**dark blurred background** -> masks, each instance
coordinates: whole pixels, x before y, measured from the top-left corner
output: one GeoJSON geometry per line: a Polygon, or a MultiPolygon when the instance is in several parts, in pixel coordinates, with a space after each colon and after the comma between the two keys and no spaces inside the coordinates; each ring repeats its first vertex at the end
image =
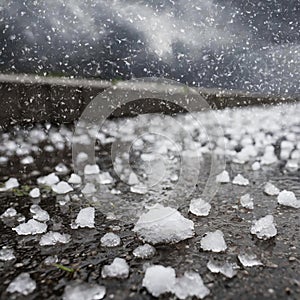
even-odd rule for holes
{"type": "Polygon", "coordinates": [[[22,1],[0,0],[0,38],[0,73],[32,73],[47,76],[71,76],[114,80],[138,77],[161,76],[197,86],[215,88],[244,90],[268,94],[299,95],[300,65],[300,0],[252,0],[246,1],[234,0],[230,1],[222,0],[140,0],[115,1],[87,0],[28,0],[22,1]]]}

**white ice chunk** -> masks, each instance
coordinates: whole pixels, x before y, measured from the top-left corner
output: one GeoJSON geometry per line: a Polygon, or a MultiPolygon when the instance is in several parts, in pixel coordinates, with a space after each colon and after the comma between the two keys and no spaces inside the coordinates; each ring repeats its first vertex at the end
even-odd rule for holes
{"type": "Polygon", "coordinates": [[[53,255],[55,256],[49,256],[45,258],[44,263],[45,265],[49,265],[49,266],[54,264],[58,262],[59,260],[57,256],[58,255],[53,255]]]}
{"type": "Polygon", "coordinates": [[[135,185],[130,187],[130,191],[133,193],[142,194],[146,194],[148,192],[148,188],[144,185],[140,184],[139,185],[135,185]]]}
{"type": "Polygon", "coordinates": [[[195,297],[198,299],[202,299],[207,296],[210,292],[209,290],[204,284],[202,279],[198,273],[191,271],[187,271],[189,272],[185,272],[183,276],[176,279],[175,285],[172,287],[171,291],[180,299],[185,299],[189,297],[195,297]]]}
{"type": "Polygon", "coordinates": [[[216,182],[223,183],[229,183],[230,181],[229,173],[225,170],[224,171],[220,173],[220,174],[216,176],[216,182]]]}
{"type": "Polygon", "coordinates": [[[38,188],[33,188],[30,192],[29,194],[31,196],[29,197],[36,198],[40,197],[40,189],[38,188]]]}
{"type": "Polygon", "coordinates": [[[280,158],[283,160],[287,160],[289,158],[290,154],[294,147],[294,143],[290,141],[285,140],[281,142],[280,149],[281,149],[280,154],[280,158]]]}
{"type": "Polygon", "coordinates": [[[277,232],[277,230],[274,223],[274,219],[272,215],[268,215],[264,217],[254,222],[254,223],[251,228],[251,234],[255,234],[259,239],[267,239],[276,236],[277,232]]]}
{"type": "Polygon", "coordinates": [[[190,203],[189,210],[191,213],[197,216],[208,216],[211,208],[211,205],[207,202],[200,198],[198,199],[192,199],[190,203]]]}
{"type": "Polygon", "coordinates": [[[21,164],[28,165],[28,164],[32,164],[34,161],[33,157],[31,156],[26,156],[28,157],[24,157],[21,161],[21,164]]]}
{"type": "Polygon", "coordinates": [[[84,152],[80,152],[77,156],[76,159],[77,163],[81,163],[87,160],[88,158],[88,154],[84,152]]]}
{"type": "Polygon", "coordinates": [[[69,192],[73,191],[73,189],[67,182],[63,181],[62,181],[58,183],[57,184],[52,186],[52,189],[55,193],[60,194],[65,194],[69,192]]]}
{"type": "Polygon", "coordinates": [[[0,261],[6,261],[13,260],[17,257],[15,257],[13,249],[8,248],[4,247],[2,247],[2,249],[0,251],[0,261]]]}
{"type": "Polygon", "coordinates": [[[141,158],[143,161],[150,162],[151,162],[151,161],[156,159],[156,156],[152,153],[143,153],[141,154],[141,158]]]}
{"type": "Polygon", "coordinates": [[[293,172],[297,171],[299,167],[298,161],[297,160],[293,160],[291,159],[287,161],[285,168],[290,171],[293,172]]]}
{"type": "Polygon", "coordinates": [[[99,183],[102,184],[110,184],[114,182],[114,181],[109,172],[104,172],[100,174],[99,175],[99,183]]]}
{"type": "Polygon", "coordinates": [[[294,143],[290,141],[286,140],[283,140],[281,143],[280,148],[283,149],[288,149],[292,150],[294,147],[294,143]]]}
{"type": "Polygon", "coordinates": [[[251,194],[246,193],[248,194],[246,194],[242,196],[241,196],[240,200],[240,204],[244,207],[248,209],[252,209],[251,210],[254,208],[254,204],[253,200],[250,195],[251,194]]]}
{"type": "Polygon", "coordinates": [[[279,204],[286,206],[292,207],[295,208],[300,208],[300,200],[297,199],[294,193],[290,191],[284,190],[280,192],[277,198],[279,204]]]}
{"type": "Polygon", "coordinates": [[[112,193],[110,194],[119,195],[122,193],[121,191],[114,188],[112,188],[110,192],[112,193]]]}
{"type": "Polygon", "coordinates": [[[294,150],[291,154],[291,160],[294,160],[299,161],[300,159],[300,151],[298,150],[294,150]]]}
{"type": "Polygon", "coordinates": [[[9,179],[5,182],[4,187],[2,187],[0,188],[0,192],[5,191],[6,191],[10,190],[19,186],[19,183],[17,179],[15,178],[11,178],[9,179]]]}
{"type": "Polygon", "coordinates": [[[233,278],[237,273],[237,270],[233,267],[235,267],[235,264],[229,263],[230,262],[221,263],[210,260],[209,261],[207,264],[207,268],[213,273],[220,273],[229,278],[233,278]]]}
{"type": "Polygon", "coordinates": [[[256,161],[257,162],[254,162],[251,166],[252,170],[255,171],[259,170],[261,167],[260,163],[256,161]]]}
{"type": "Polygon", "coordinates": [[[11,207],[7,209],[0,217],[3,218],[9,218],[13,217],[17,215],[17,211],[13,208],[11,207]]]}
{"type": "Polygon", "coordinates": [[[85,283],[75,283],[66,286],[64,292],[62,300],[98,300],[103,299],[106,293],[106,288],[103,286],[95,284],[85,283]]]}
{"type": "Polygon", "coordinates": [[[149,293],[155,297],[159,297],[161,295],[169,292],[175,294],[178,299],[184,299],[195,296],[199,299],[202,299],[209,294],[209,290],[204,284],[199,274],[193,271],[185,272],[183,276],[176,278],[175,270],[170,267],[166,267],[159,265],[154,265],[147,268],[145,274],[142,284],[148,291],[149,293]]]}
{"type": "Polygon", "coordinates": [[[54,147],[51,145],[46,145],[44,148],[45,151],[48,152],[53,152],[54,151],[54,147]]]}
{"type": "Polygon", "coordinates": [[[255,254],[245,253],[241,254],[239,254],[238,257],[239,260],[244,267],[250,267],[263,265],[261,261],[259,260],[255,254]]]}
{"type": "Polygon", "coordinates": [[[37,179],[37,183],[41,185],[52,186],[55,184],[59,182],[59,178],[55,173],[51,173],[46,176],[42,177],[40,177],[37,179]]]}
{"type": "Polygon", "coordinates": [[[255,157],[257,156],[257,152],[256,148],[252,145],[246,145],[241,151],[236,154],[236,159],[235,157],[234,162],[238,163],[243,164],[248,161],[251,157],[255,157]]]}
{"type": "Polygon", "coordinates": [[[4,164],[7,163],[8,159],[8,157],[0,156],[0,164],[4,164]]]}
{"type": "Polygon", "coordinates": [[[43,222],[48,221],[50,218],[48,212],[42,209],[39,205],[34,204],[30,207],[30,211],[33,215],[33,219],[43,222]]]}
{"type": "Polygon", "coordinates": [[[133,230],[135,232],[147,242],[154,244],[165,242],[166,243],[175,243],[185,239],[190,238],[194,235],[194,223],[190,220],[183,217],[175,208],[165,207],[159,204],[156,204],[150,208],[148,212],[141,215],[136,224],[133,230]]]}
{"type": "Polygon", "coordinates": [[[283,160],[287,160],[289,158],[291,151],[288,149],[281,149],[280,154],[280,159],[283,160]]]}
{"type": "Polygon", "coordinates": [[[68,183],[73,184],[81,184],[82,180],[80,176],[74,173],[72,173],[68,181],[68,183]]]}
{"type": "Polygon", "coordinates": [[[170,177],[170,181],[173,182],[179,181],[178,180],[179,178],[177,174],[172,174],[170,177]]]}
{"type": "Polygon", "coordinates": [[[72,237],[68,234],[61,234],[58,232],[49,231],[49,232],[43,235],[40,240],[39,244],[42,246],[56,245],[58,243],[66,244],[66,243],[70,242],[71,238],[72,237]]]}
{"type": "Polygon", "coordinates": [[[142,286],[146,288],[150,294],[151,294],[156,297],[160,296],[160,295],[171,291],[175,285],[176,281],[176,276],[175,271],[174,269],[170,267],[166,267],[159,265],[153,265],[146,269],[145,275],[143,279],[142,286]]]}
{"type": "Polygon", "coordinates": [[[92,183],[87,183],[81,191],[84,194],[92,194],[96,192],[97,191],[95,185],[92,183]]]}
{"type": "Polygon", "coordinates": [[[249,180],[245,178],[240,174],[239,174],[235,176],[232,182],[233,184],[243,186],[249,185],[249,180]]]}
{"type": "Polygon", "coordinates": [[[100,172],[99,166],[97,164],[91,165],[87,164],[84,169],[84,174],[87,175],[99,174],[100,172]]]}
{"type": "Polygon", "coordinates": [[[11,229],[17,232],[17,234],[22,235],[31,235],[40,234],[46,232],[47,228],[47,225],[43,223],[37,221],[33,219],[31,219],[26,223],[22,223],[17,226],[17,227],[11,229]]]}
{"type": "Polygon", "coordinates": [[[216,232],[207,232],[203,238],[202,238],[200,243],[201,247],[204,251],[209,251],[218,252],[225,251],[227,248],[226,241],[225,243],[223,232],[219,230],[214,231],[216,232]]]}
{"type": "Polygon", "coordinates": [[[110,233],[106,233],[101,239],[101,245],[105,247],[115,247],[120,245],[121,244],[121,240],[119,236],[111,232],[110,233]]]}
{"type": "Polygon", "coordinates": [[[129,176],[128,183],[130,185],[136,185],[140,183],[140,182],[137,176],[134,172],[131,172],[129,176]]]}
{"type": "Polygon", "coordinates": [[[274,147],[272,146],[267,146],[265,150],[265,152],[262,158],[261,159],[261,164],[264,165],[269,165],[274,163],[277,162],[277,158],[274,152],[274,147]]]}
{"type": "Polygon", "coordinates": [[[125,259],[119,258],[118,257],[113,260],[112,264],[108,265],[105,265],[102,269],[102,270],[101,274],[103,278],[110,277],[124,279],[128,277],[129,273],[129,266],[126,261],[125,259]]]}
{"type": "Polygon", "coordinates": [[[55,171],[61,174],[65,174],[68,173],[69,170],[68,169],[66,165],[62,163],[59,163],[59,164],[55,166],[55,171]]]}
{"type": "Polygon", "coordinates": [[[78,195],[75,195],[75,194],[70,197],[67,193],[67,195],[59,197],[59,199],[57,199],[59,204],[62,206],[66,205],[70,200],[71,199],[77,201],[79,199],[78,195]]]}
{"type": "Polygon", "coordinates": [[[32,279],[31,278],[29,273],[22,273],[16,277],[9,285],[7,289],[8,292],[10,293],[14,293],[16,292],[25,295],[25,296],[28,295],[33,292],[36,288],[36,282],[32,279]]]}
{"type": "Polygon", "coordinates": [[[264,188],[264,193],[271,196],[276,195],[278,195],[280,191],[276,186],[269,182],[267,182],[264,188]]]}
{"type": "Polygon", "coordinates": [[[75,224],[71,225],[72,229],[76,229],[79,227],[83,228],[84,227],[94,228],[95,208],[91,207],[86,207],[88,208],[81,209],[77,216],[76,221],[75,219],[75,224]]]}
{"type": "Polygon", "coordinates": [[[147,259],[151,258],[155,255],[156,251],[156,250],[153,246],[148,244],[144,244],[144,245],[139,246],[133,250],[133,254],[135,257],[143,259],[147,259]]]}

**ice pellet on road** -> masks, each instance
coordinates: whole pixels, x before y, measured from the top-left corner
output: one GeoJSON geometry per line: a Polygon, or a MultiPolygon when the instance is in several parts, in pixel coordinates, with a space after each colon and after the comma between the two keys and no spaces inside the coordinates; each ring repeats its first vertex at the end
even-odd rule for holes
{"type": "Polygon", "coordinates": [[[285,166],[286,169],[292,172],[294,172],[298,170],[299,169],[299,165],[297,160],[290,160],[292,159],[288,160],[285,166]]]}
{"type": "Polygon", "coordinates": [[[33,198],[37,198],[40,197],[40,189],[38,188],[34,188],[29,192],[29,196],[33,198]]]}
{"type": "Polygon", "coordinates": [[[17,257],[15,257],[13,249],[8,248],[4,247],[2,247],[2,249],[0,251],[0,261],[6,261],[13,260],[17,257]]]}
{"type": "Polygon", "coordinates": [[[267,182],[264,188],[264,193],[268,195],[273,196],[278,195],[280,191],[276,186],[269,182],[267,182]]]}
{"type": "Polygon", "coordinates": [[[180,214],[175,208],[165,207],[159,204],[156,204],[150,208],[148,212],[142,214],[138,220],[133,230],[135,232],[145,241],[152,244],[163,243],[174,243],[190,238],[194,235],[194,224],[192,220],[187,219],[180,214]]]}
{"type": "Polygon", "coordinates": [[[45,258],[44,263],[46,265],[52,265],[58,262],[59,260],[57,256],[58,255],[53,255],[55,256],[49,256],[45,258]]]}
{"type": "Polygon", "coordinates": [[[98,300],[103,299],[106,293],[106,288],[103,286],[97,284],[83,283],[79,283],[75,282],[72,284],[70,284],[65,287],[63,296],[62,300],[98,300]]]}
{"type": "Polygon", "coordinates": [[[22,273],[16,277],[9,285],[7,289],[8,292],[11,293],[18,293],[22,294],[26,296],[33,292],[36,288],[36,282],[31,278],[29,273],[22,273]]]}
{"type": "Polygon", "coordinates": [[[84,169],[84,174],[87,175],[99,174],[100,172],[99,166],[97,164],[91,165],[87,164],[84,169]]]}
{"type": "Polygon", "coordinates": [[[278,161],[278,160],[274,152],[274,146],[270,145],[265,148],[265,152],[261,159],[261,164],[264,165],[269,165],[274,163],[278,161]]]}
{"type": "Polygon", "coordinates": [[[229,173],[225,170],[224,171],[217,175],[216,178],[216,182],[223,183],[229,183],[230,181],[229,173]]]}
{"type": "Polygon", "coordinates": [[[102,184],[110,184],[114,182],[114,181],[109,172],[104,172],[100,174],[99,175],[99,183],[102,184]]]}
{"type": "Polygon", "coordinates": [[[240,262],[244,267],[248,267],[259,266],[263,265],[261,261],[259,260],[255,254],[247,253],[242,253],[238,255],[238,258],[240,262]]]}
{"type": "Polygon", "coordinates": [[[17,215],[17,211],[13,208],[11,207],[7,209],[6,209],[4,213],[0,216],[0,218],[8,218],[15,217],[17,215]]]}
{"type": "Polygon", "coordinates": [[[43,210],[39,205],[35,204],[34,204],[30,207],[30,211],[33,215],[33,219],[38,220],[36,221],[44,222],[48,221],[50,218],[50,217],[47,211],[43,210]]]}
{"type": "Polygon", "coordinates": [[[146,288],[150,294],[151,294],[155,297],[157,297],[164,293],[171,292],[176,282],[176,274],[174,269],[170,267],[165,267],[161,265],[154,265],[147,268],[143,279],[142,286],[146,288]]]}
{"type": "Polygon", "coordinates": [[[97,190],[94,184],[92,183],[86,183],[86,184],[82,190],[81,191],[82,193],[86,195],[95,193],[97,190]]]}
{"type": "Polygon", "coordinates": [[[140,182],[137,176],[134,172],[131,172],[128,178],[128,184],[131,185],[138,185],[140,182]]]}
{"type": "Polygon", "coordinates": [[[47,225],[43,223],[37,221],[33,219],[31,219],[26,223],[22,223],[17,226],[17,227],[11,229],[15,231],[16,231],[18,235],[34,235],[38,234],[45,233],[47,229],[47,225]]]}
{"type": "Polygon", "coordinates": [[[46,176],[40,177],[37,179],[37,183],[41,185],[52,186],[59,182],[59,178],[55,173],[51,173],[46,176]]]}
{"type": "Polygon", "coordinates": [[[10,190],[19,186],[19,183],[17,179],[15,178],[11,178],[9,179],[4,183],[4,187],[2,187],[0,188],[0,192],[5,191],[6,191],[10,190]]]}
{"type": "Polygon", "coordinates": [[[209,289],[205,286],[202,279],[199,274],[193,271],[186,271],[182,277],[176,278],[176,281],[174,286],[172,287],[171,292],[173,292],[176,296],[176,297],[180,299],[184,299],[192,297],[196,297],[198,299],[202,299],[206,297],[210,293],[209,289]]]}
{"type": "Polygon", "coordinates": [[[211,209],[211,205],[207,202],[200,198],[198,199],[192,199],[190,203],[189,210],[191,213],[197,216],[208,216],[211,209]]]}
{"type": "Polygon", "coordinates": [[[264,217],[263,217],[260,219],[255,221],[251,228],[251,234],[257,235],[256,236],[260,239],[268,239],[273,237],[276,236],[277,232],[277,230],[274,223],[274,218],[272,215],[268,215],[264,217]]]}
{"type": "Polygon", "coordinates": [[[76,162],[79,163],[81,163],[87,160],[88,158],[88,154],[84,152],[80,152],[77,156],[76,158],[76,162]]]}
{"type": "Polygon", "coordinates": [[[130,191],[133,193],[140,194],[142,195],[147,193],[148,192],[148,188],[144,185],[140,184],[139,185],[135,185],[130,187],[130,191]]]}
{"type": "Polygon", "coordinates": [[[61,163],[59,163],[59,164],[55,166],[55,171],[60,174],[64,174],[68,173],[69,169],[68,168],[65,164],[61,163]]]}
{"type": "Polygon", "coordinates": [[[199,274],[195,272],[191,271],[186,271],[182,277],[176,277],[175,270],[171,267],[165,267],[161,265],[154,265],[147,268],[145,274],[142,284],[147,290],[149,293],[155,297],[158,297],[166,293],[171,293],[175,294],[178,299],[184,299],[195,296],[199,299],[202,299],[210,293],[209,289],[205,286],[199,274]]]}
{"type": "Polygon", "coordinates": [[[109,277],[123,279],[127,278],[129,274],[129,266],[126,261],[125,259],[119,258],[118,257],[113,260],[112,264],[109,265],[105,265],[102,269],[101,276],[104,278],[109,277]]]}
{"type": "Polygon", "coordinates": [[[251,210],[254,209],[254,204],[253,200],[250,195],[251,194],[246,194],[242,196],[241,195],[240,202],[240,203],[243,207],[251,210]]]}
{"type": "Polygon", "coordinates": [[[277,199],[279,204],[285,206],[287,206],[295,208],[300,208],[300,200],[297,199],[294,193],[294,192],[289,191],[285,190],[282,190],[278,195],[277,199]]]}
{"type": "Polygon", "coordinates": [[[80,176],[74,173],[72,173],[68,181],[69,184],[75,184],[73,185],[81,184],[82,180],[80,176]]]}
{"type": "Polygon", "coordinates": [[[72,237],[68,234],[61,234],[58,232],[49,231],[49,232],[43,235],[40,240],[39,244],[42,246],[50,246],[55,245],[58,243],[66,244],[66,243],[70,242],[71,238],[72,237]]]}
{"type": "Polygon", "coordinates": [[[62,181],[58,183],[57,184],[52,186],[52,190],[56,193],[59,194],[66,194],[74,190],[73,189],[68,183],[66,183],[68,182],[62,181]]]}
{"type": "Polygon", "coordinates": [[[120,245],[121,244],[121,240],[119,236],[111,232],[110,233],[106,233],[101,239],[101,245],[105,247],[115,247],[120,245]]]}
{"type": "Polygon", "coordinates": [[[249,180],[245,178],[240,174],[239,174],[235,176],[232,182],[233,184],[243,186],[249,185],[249,180]]]}
{"type": "Polygon", "coordinates": [[[233,267],[235,267],[235,264],[229,263],[230,262],[221,263],[210,260],[209,261],[207,264],[207,268],[213,273],[220,273],[229,278],[233,278],[237,273],[237,270],[233,267]]]}
{"type": "Polygon", "coordinates": [[[224,235],[222,231],[218,230],[217,230],[213,232],[207,232],[200,242],[201,247],[204,251],[221,252],[226,250],[228,248],[224,239],[224,235]]]}
{"type": "Polygon", "coordinates": [[[133,250],[133,255],[138,258],[144,259],[148,259],[153,257],[156,253],[156,250],[152,245],[146,244],[139,246],[133,250]]]}
{"type": "Polygon", "coordinates": [[[261,167],[259,162],[254,162],[251,166],[252,170],[254,171],[258,171],[261,167]]]}
{"type": "Polygon", "coordinates": [[[94,228],[95,227],[94,223],[95,215],[95,208],[91,207],[89,207],[81,209],[76,218],[75,222],[71,226],[72,229],[82,228],[86,227],[90,228],[94,228]]]}

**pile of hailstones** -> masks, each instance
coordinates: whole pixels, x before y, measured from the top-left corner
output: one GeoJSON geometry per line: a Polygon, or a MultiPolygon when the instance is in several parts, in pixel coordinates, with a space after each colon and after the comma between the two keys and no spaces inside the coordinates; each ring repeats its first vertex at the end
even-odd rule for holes
{"type": "MultiPolygon", "coordinates": [[[[184,217],[177,209],[156,204],[140,216],[133,230],[145,243],[134,250],[132,255],[141,259],[150,259],[156,254],[155,245],[161,243],[176,243],[194,236],[194,222],[184,217]]],[[[167,293],[173,293],[177,298],[182,299],[192,296],[202,299],[211,292],[203,282],[199,273],[189,270],[185,272],[183,276],[177,277],[174,269],[170,266],[166,267],[161,265],[147,265],[142,285],[155,297],[167,293]]],[[[31,235],[42,234],[39,241],[40,246],[50,246],[60,243],[69,243],[72,235],[51,231],[47,232],[47,222],[50,218],[49,214],[37,204],[33,204],[30,208],[32,218],[25,222],[25,218],[12,207],[8,208],[1,216],[2,220],[8,218],[15,218],[19,221],[19,225],[12,229],[19,235],[31,235]]],[[[65,287],[64,299],[75,299],[79,294],[86,299],[102,299],[106,293],[105,287],[101,285],[84,283],[79,284],[73,282],[65,287]]],[[[73,191],[74,187],[81,184],[81,177],[72,173],[68,181],[61,181],[54,172],[46,176],[37,179],[38,184],[50,186],[54,193],[65,195],[73,191]]],[[[273,215],[267,215],[258,220],[255,220],[249,230],[260,239],[269,239],[278,235],[273,215]]],[[[225,237],[221,230],[205,233],[200,242],[200,246],[203,251],[225,252],[227,248],[225,237]]],[[[280,190],[269,181],[264,188],[265,195],[277,196],[278,204],[300,209],[300,202],[292,191],[280,190]]],[[[124,279],[129,277],[130,269],[125,259],[116,257],[111,264],[103,266],[101,274],[103,278],[115,278],[124,279]]],[[[36,289],[36,283],[28,273],[21,273],[7,287],[7,292],[28,295],[36,289]]],[[[72,229],[83,228],[95,228],[95,207],[86,207],[80,210],[75,220],[70,225],[72,229]]],[[[213,273],[220,273],[229,278],[233,277],[237,274],[239,267],[236,263],[221,263],[209,260],[206,267],[213,273]]],[[[205,217],[209,215],[211,208],[211,204],[199,198],[191,200],[189,210],[193,215],[205,217]]],[[[231,181],[229,173],[225,170],[216,177],[216,181],[223,184],[230,183],[237,185],[245,186],[249,184],[249,180],[238,174],[231,181]]],[[[254,253],[242,252],[238,255],[238,259],[245,268],[264,265],[254,253]]],[[[101,173],[97,165],[86,165],[85,174],[97,174],[102,184],[112,183],[109,173],[101,173]]],[[[115,247],[121,244],[121,238],[113,232],[108,232],[101,239],[102,247],[115,247]]],[[[0,260],[4,261],[15,260],[13,249],[4,246],[0,251],[0,260]]],[[[249,210],[253,210],[255,204],[249,193],[240,197],[240,205],[249,210]]],[[[17,179],[9,178],[0,191],[8,191],[18,187],[19,183],[17,179]]],[[[29,192],[31,198],[38,198],[42,195],[40,188],[36,187],[29,192]]],[[[46,263],[51,264],[57,262],[57,257],[48,257],[46,263]]],[[[89,191],[94,187],[85,186],[82,192],[89,191]]],[[[60,164],[58,168],[64,168],[60,164]]]]}
{"type": "MultiPolygon", "coordinates": [[[[290,171],[299,170],[300,152],[300,142],[296,141],[299,134],[298,114],[299,106],[283,106],[279,108],[257,109],[242,111],[223,111],[216,115],[225,133],[225,138],[220,138],[220,145],[217,141],[215,152],[226,156],[227,160],[240,164],[250,163],[253,172],[257,172],[262,166],[275,164],[279,161],[285,161],[285,168],[290,171]],[[275,145],[280,140],[279,158],[275,153],[275,145]],[[226,146],[225,153],[222,147],[225,141],[226,146]]],[[[134,250],[133,255],[141,259],[149,259],[155,255],[155,245],[159,243],[176,243],[194,236],[194,223],[175,209],[157,204],[140,216],[133,230],[145,243],[134,250]]],[[[194,296],[201,299],[210,293],[197,272],[188,270],[179,278],[173,268],[160,265],[147,265],[142,284],[154,297],[170,292],[180,299],[194,296]]],[[[48,141],[43,150],[50,153],[70,146],[72,134],[67,128],[61,127],[59,133],[48,124],[45,132],[39,128],[31,130],[28,135],[28,141],[23,140],[24,134],[20,133],[17,141],[12,139],[9,134],[2,134],[1,138],[3,142],[0,146],[0,152],[7,154],[0,157],[0,164],[6,164],[12,155],[23,157],[20,162],[24,165],[32,164],[35,160],[31,154],[39,151],[39,143],[48,141]]],[[[14,218],[20,223],[13,230],[20,235],[29,235],[42,234],[39,243],[41,247],[61,243],[68,243],[72,237],[67,234],[51,231],[47,232],[47,222],[50,218],[49,214],[36,203],[30,207],[32,218],[26,222],[24,217],[12,207],[2,213],[1,219],[14,218]]],[[[61,181],[57,175],[66,171],[66,166],[60,164],[55,168],[55,172],[43,177],[38,178],[38,184],[51,187],[54,193],[68,195],[76,186],[81,184],[81,178],[75,174],[71,174],[67,181],[61,181]]],[[[103,285],[71,282],[65,289],[63,299],[76,299],[79,294],[81,299],[102,299],[107,292],[103,285]]],[[[272,215],[267,215],[254,221],[248,232],[263,240],[274,238],[277,234],[276,223],[272,215]]],[[[226,252],[226,238],[221,230],[205,233],[199,244],[203,251],[226,252]]],[[[278,204],[298,209],[300,202],[292,191],[280,190],[270,182],[266,182],[264,189],[265,194],[277,198],[278,204]]],[[[116,257],[110,265],[102,266],[102,278],[127,278],[131,272],[125,259],[116,257]]],[[[28,273],[21,273],[7,287],[7,292],[28,295],[36,289],[36,283],[28,273]]],[[[71,225],[72,229],[94,227],[95,210],[92,206],[81,209],[71,225]]],[[[235,277],[239,268],[235,263],[219,263],[209,260],[206,267],[213,273],[220,273],[229,278],[235,277]]],[[[113,141],[116,137],[127,140],[130,133],[134,139],[135,122],[127,122],[123,130],[107,137],[106,134],[100,133],[97,137],[103,144],[113,141]]],[[[205,217],[210,213],[211,205],[202,199],[191,199],[189,210],[193,215],[205,217]]],[[[250,181],[239,173],[231,180],[227,171],[223,171],[215,178],[218,183],[248,186],[250,181]]],[[[250,252],[239,252],[238,261],[246,268],[264,265],[255,254],[250,252]]],[[[86,165],[84,174],[98,174],[100,184],[110,184],[113,180],[109,173],[101,173],[96,165],[86,165]]],[[[101,237],[102,247],[117,247],[122,241],[117,234],[110,232],[101,237]]],[[[250,194],[240,196],[240,203],[245,209],[254,210],[255,203],[250,194]]],[[[0,261],[15,260],[14,250],[4,246],[0,251],[0,261]]],[[[18,179],[10,178],[1,186],[0,191],[8,191],[18,187],[18,179]]],[[[212,151],[202,140],[200,134],[194,141],[202,154],[212,151]]],[[[133,174],[130,178],[132,184],[131,192],[142,194],[146,191],[135,185],[136,179],[133,174]]],[[[42,193],[38,186],[30,191],[30,197],[38,199],[42,193]]],[[[82,188],[82,193],[91,193],[96,189],[90,182],[82,188]]],[[[52,264],[57,261],[57,257],[48,257],[45,263],[52,264]]],[[[85,153],[81,153],[77,158],[83,163],[87,158],[85,153]]],[[[189,128],[197,130],[197,124],[188,123],[189,128]]],[[[171,130],[167,122],[165,130],[171,130]]],[[[119,193],[119,191],[112,189],[111,193],[119,193]]],[[[85,138],[80,138],[80,142],[85,142],[85,138]]],[[[191,144],[188,139],[186,147],[191,144]]],[[[212,119],[207,115],[208,122],[212,119]]],[[[64,205],[64,199],[59,204],[64,205]]]]}

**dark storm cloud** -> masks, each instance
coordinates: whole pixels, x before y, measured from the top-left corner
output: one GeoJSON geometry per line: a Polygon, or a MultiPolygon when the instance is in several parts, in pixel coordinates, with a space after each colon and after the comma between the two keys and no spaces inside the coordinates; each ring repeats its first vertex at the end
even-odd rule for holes
{"type": "Polygon", "coordinates": [[[148,76],[162,76],[201,86],[241,89],[263,92],[299,94],[299,71],[300,67],[299,50],[300,39],[299,35],[300,1],[239,1],[211,0],[183,1],[105,1],[53,0],[51,1],[25,1],[21,3],[14,1],[1,1],[1,70],[5,72],[33,72],[41,74],[60,74],[95,77],[106,79],[148,76]]]}

